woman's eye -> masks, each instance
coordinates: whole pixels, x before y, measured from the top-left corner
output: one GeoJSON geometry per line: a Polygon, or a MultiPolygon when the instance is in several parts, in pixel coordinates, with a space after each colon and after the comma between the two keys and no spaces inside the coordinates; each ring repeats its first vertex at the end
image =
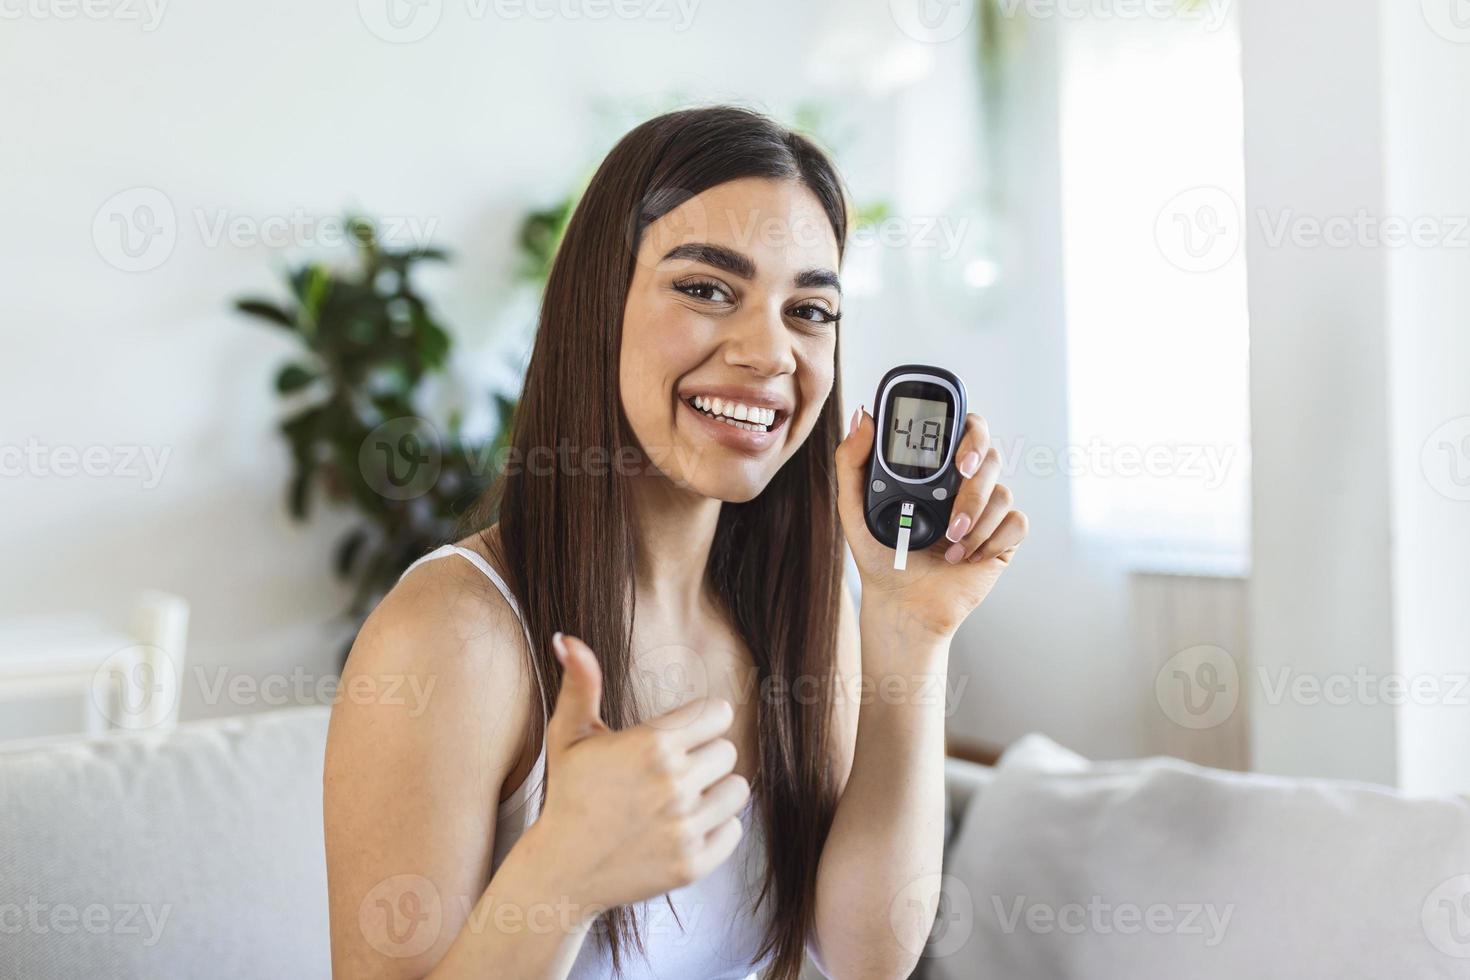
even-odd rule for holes
{"type": "Polygon", "coordinates": [[[840,320],[841,314],[829,310],[822,306],[813,304],[804,304],[792,310],[792,314],[800,319],[804,319],[816,324],[834,324],[840,320]]]}
{"type": "Polygon", "coordinates": [[[728,302],[732,298],[727,290],[719,283],[709,280],[693,280],[676,284],[675,288],[689,296],[711,302],[728,302]]]}

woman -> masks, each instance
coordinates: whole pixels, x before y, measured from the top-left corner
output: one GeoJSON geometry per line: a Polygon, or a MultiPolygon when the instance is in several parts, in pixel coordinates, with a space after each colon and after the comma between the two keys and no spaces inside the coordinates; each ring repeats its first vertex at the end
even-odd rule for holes
{"type": "Polygon", "coordinates": [[[416,561],[366,622],[350,656],[328,736],[325,807],[334,971],[340,977],[744,977],[756,971],[794,980],[807,950],[829,977],[903,977],[912,968],[930,925],[918,896],[941,868],[944,682],[950,637],[993,586],[1025,535],[982,419],[969,416],[958,456],[964,480],[946,539],[893,572],[892,553],[871,537],[861,516],[863,472],[876,426],[861,406],[843,427],[837,376],[845,197],[832,163],[809,141],[750,111],[721,107],[669,113],[636,127],[609,153],[576,209],[551,271],[504,478],[480,511],[501,519],[416,561]],[[413,675],[430,694],[423,705],[351,697],[359,685],[413,675]],[[842,589],[843,532],[863,582],[860,614],[842,589]]]}

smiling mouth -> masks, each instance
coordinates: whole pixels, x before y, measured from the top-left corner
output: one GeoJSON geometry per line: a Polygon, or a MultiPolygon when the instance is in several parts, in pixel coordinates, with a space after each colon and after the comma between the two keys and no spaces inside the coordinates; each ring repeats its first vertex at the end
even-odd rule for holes
{"type": "Polygon", "coordinates": [[[779,427],[786,419],[786,413],[780,410],[747,405],[733,400],[709,397],[700,395],[684,399],[685,403],[695,410],[714,420],[738,429],[759,433],[769,432],[779,427]]]}

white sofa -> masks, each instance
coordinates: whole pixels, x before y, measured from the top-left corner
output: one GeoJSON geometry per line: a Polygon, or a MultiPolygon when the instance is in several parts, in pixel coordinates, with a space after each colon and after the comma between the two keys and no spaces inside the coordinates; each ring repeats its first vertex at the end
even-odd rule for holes
{"type": "MultiPolygon", "coordinates": [[[[1457,798],[1415,800],[1375,787],[1217,772],[1168,760],[1093,764],[1033,735],[1012,749],[995,770],[951,761],[946,771],[953,828],[936,927],[920,973],[926,980],[1109,978],[1375,977],[1470,978],[1470,802],[1457,798]],[[1128,907],[1171,912],[1169,929],[1123,917],[1128,907]],[[1183,918],[1196,905],[1225,915],[1183,918]]],[[[0,978],[326,978],[330,971],[319,783],[328,709],[300,708],[178,727],[173,732],[58,740],[0,751],[0,978]]],[[[932,898],[922,888],[893,900],[897,915],[932,898]]]]}
{"type": "MultiPolygon", "coordinates": [[[[321,773],[328,709],[312,706],[180,726],[170,732],[58,738],[0,748],[0,980],[68,978],[289,978],[299,980],[330,977],[326,883],[321,823],[321,773]]],[[[987,775],[982,767],[951,763],[955,817],[987,775]]]]}

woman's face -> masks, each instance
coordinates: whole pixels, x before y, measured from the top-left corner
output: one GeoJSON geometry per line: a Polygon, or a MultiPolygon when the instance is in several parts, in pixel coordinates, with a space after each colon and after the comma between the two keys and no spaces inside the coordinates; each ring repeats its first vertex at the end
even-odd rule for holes
{"type": "Polygon", "coordinates": [[[744,178],[715,186],[691,198],[644,230],[624,312],[620,366],[621,403],[639,444],[665,477],[704,496],[740,503],[757,496],[810,433],[832,388],[840,297],[837,240],[817,196],[798,181],[744,178]]]}

